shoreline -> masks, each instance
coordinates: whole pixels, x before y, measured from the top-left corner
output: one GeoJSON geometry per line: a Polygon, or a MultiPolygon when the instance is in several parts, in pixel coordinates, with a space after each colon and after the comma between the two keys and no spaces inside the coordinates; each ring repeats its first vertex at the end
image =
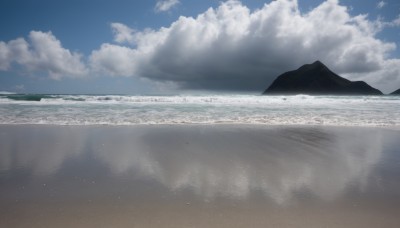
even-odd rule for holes
{"type": "Polygon", "coordinates": [[[400,130],[400,126],[394,125],[334,125],[326,124],[328,125],[318,124],[273,124],[251,123],[231,123],[225,122],[223,123],[154,123],[156,124],[148,123],[120,124],[61,124],[39,123],[0,123],[0,127],[15,126],[42,126],[65,127],[158,127],[156,126],[165,127],[186,127],[184,126],[193,127],[208,127],[229,126],[260,127],[271,128],[278,127],[282,128],[286,127],[288,128],[292,127],[297,128],[335,128],[374,128],[383,129],[400,130]]]}

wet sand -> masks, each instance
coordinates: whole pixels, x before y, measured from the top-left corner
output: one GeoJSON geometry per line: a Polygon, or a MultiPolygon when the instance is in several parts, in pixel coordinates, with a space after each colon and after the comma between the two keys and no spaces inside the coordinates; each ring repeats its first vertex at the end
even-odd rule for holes
{"type": "Polygon", "coordinates": [[[233,125],[79,126],[22,125],[2,125],[0,129],[0,227],[400,227],[400,131],[392,129],[356,127],[329,127],[233,125]]]}

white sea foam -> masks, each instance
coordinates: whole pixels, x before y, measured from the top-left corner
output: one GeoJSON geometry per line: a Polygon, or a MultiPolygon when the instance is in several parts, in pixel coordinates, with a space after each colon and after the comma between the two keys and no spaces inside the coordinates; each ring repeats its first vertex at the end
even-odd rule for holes
{"type": "Polygon", "coordinates": [[[226,123],[249,124],[286,125],[320,125],[357,126],[400,126],[400,97],[392,96],[310,96],[306,95],[286,96],[217,95],[213,96],[133,96],[111,95],[98,96],[84,95],[22,95],[18,97],[14,95],[9,96],[3,95],[0,99],[0,124],[45,124],[68,125],[92,125],[96,124],[117,125],[158,124],[213,124],[226,123]]]}

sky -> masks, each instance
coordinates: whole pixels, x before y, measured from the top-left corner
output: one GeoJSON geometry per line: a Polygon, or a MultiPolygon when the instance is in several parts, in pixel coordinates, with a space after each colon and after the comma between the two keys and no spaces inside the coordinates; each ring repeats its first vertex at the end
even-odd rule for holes
{"type": "Polygon", "coordinates": [[[396,0],[340,0],[241,0],[218,1],[214,0],[85,0],[0,0],[0,91],[23,93],[82,94],[148,94],[213,92],[246,93],[260,93],[267,88],[276,77],[284,72],[296,69],[302,65],[319,60],[339,75],[351,80],[362,80],[386,93],[400,88],[400,2],[396,0]]]}

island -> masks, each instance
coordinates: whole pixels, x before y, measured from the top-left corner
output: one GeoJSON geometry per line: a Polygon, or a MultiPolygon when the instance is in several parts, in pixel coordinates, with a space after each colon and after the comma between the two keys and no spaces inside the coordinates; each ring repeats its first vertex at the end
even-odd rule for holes
{"type": "Polygon", "coordinates": [[[391,95],[400,95],[400,89],[399,89],[395,91],[391,93],[389,94],[391,95]]]}
{"type": "Polygon", "coordinates": [[[382,95],[382,92],[372,87],[363,81],[351,81],[339,76],[332,71],[320,61],[315,61],[314,63],[301,66],[299,69],[287,72],[277,77],[269,87],[269,88],[264,91],[263,95],[280,95],[278,94],[287,95],[305,94],[314,95],[382,95]]]}

